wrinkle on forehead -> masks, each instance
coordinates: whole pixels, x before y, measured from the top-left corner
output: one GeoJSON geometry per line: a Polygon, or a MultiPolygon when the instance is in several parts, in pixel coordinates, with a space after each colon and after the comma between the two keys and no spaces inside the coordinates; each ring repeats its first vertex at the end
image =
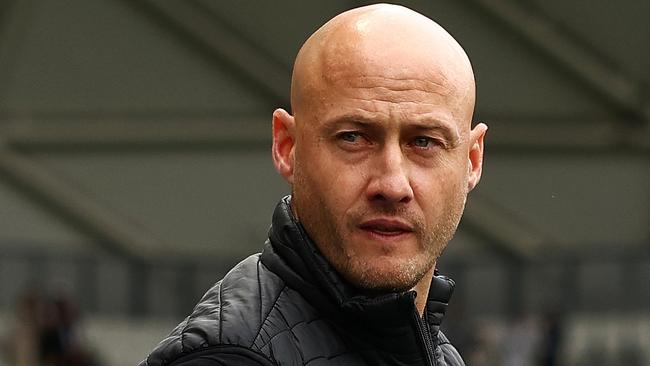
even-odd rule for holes
{"type": "Polygon", "coordinates": [[[470,120],[474,106],[475,90],[473,74],[468,58],[458,43],[439,25],[422,15],[401,6],[378,4],[351,10],[332,19],[312,35],[302,47],[296,59],[292,81],[291,101],[294,114],[311,109],[310,103],[323,100],[332,89],[350,88],[361,89],[384,89],[386,93],[395,93],[408,90],[416,90],[441,96],[456,104],[464,119],[470,120]]]}
{"type": "Polygon", "coordinates": [[[334,77],[325,74],[324,79],[329,81],[333,84],[339,83],[345,81],[347,86],[355,88],[376,89],[383,89],[391,91],[396,91],[417,90],[427,92],[431,92],[446,95],[450,92],[446,88],[445,83],[438,81],[403,77],[403,78],[383,76],[373,76],[369,75],[353,76],[346,78],[334,77]]]}

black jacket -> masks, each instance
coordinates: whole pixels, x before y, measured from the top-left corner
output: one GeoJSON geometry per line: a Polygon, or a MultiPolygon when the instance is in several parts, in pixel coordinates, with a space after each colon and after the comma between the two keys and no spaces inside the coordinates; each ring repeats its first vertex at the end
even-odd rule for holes
{"type": "Polygon", "coordinates": [[[459,354],[439,329],[454,283],[444,276],[434,276],[430,289],[424,318],[420,317],[415,306],[415,291],[385,294],[377,297],[367,297],[360,295],[340,277],[319,253],[290,211],[290,197],[285,197],[276,207],[268,239],[262,254],[253,255],[237,265],[219,282],[207,292],[191,314],[164,339],[140,366],[293,365],[427,365],[443,366],[464,365],[459,354]]]}

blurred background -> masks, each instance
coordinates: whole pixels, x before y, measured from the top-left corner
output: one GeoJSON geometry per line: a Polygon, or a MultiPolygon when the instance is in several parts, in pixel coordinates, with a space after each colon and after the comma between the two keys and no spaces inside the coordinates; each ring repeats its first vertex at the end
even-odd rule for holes
{"type": "MultiPolygon", "coordinates": [[[[291,64],[301,43],[327,19],[364,1],[70,0],[0,0],[0,337],[0,365],[135,365],[189,312],[204,292],[239,260],[262,249],[274,204],[289,190],[272,166],[270,155],[270,116],[275,107],[288,107],[291,64]]],[[[643,0],[608,1],[564,0],[397,1],[437,20],[459,40],[474,63],[478,87],[476,119],[489,124],[483,180],[472,195],[458,233],[440,262],[440,271],[456,279],[457,287],[444,327],[470,365],[650,365],[650,17],[650,2],[643,0]]]]}

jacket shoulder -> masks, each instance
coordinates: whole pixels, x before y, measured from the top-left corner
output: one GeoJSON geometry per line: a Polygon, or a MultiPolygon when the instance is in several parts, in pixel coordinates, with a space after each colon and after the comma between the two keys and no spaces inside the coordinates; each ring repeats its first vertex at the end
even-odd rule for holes
{"type": "Polygon", "coordinates": [[[256,338],[259,338],[265,320],[271,312],[285,288],[284,282],[261,263],[259,254],[255,254],[239,263],[208,291],[194,308],[192,313],[171,332],[139,366],[161,366],[168,365],[181,358],[185,359],[198,352],[211,350],[218,353],[225,346],[229,346],[246,349],[265,357],[254,345],[256,338]]]}

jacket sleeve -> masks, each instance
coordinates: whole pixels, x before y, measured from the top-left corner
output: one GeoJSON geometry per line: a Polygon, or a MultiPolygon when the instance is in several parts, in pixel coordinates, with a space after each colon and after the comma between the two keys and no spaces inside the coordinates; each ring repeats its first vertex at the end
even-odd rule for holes
{"type": "Polygon", "coordinates": [[[466,366],[460,354],[443,333],[439,331],[438,336],[438,340],[440,348],[441,348],[443,361],[442,365],[457,366],[466,366]]]}
{"type": "Polygon", "coordinates": [[[462,358],[457,350],[451,344],[447,343],[448,344],[441,345],[441,347],[446,365],[451,365],[466,366],[462,358]]]}
{"type": "Polygon", "coordinates": [[[233,365],[250,366],[276,366],[274,363],[262,355],[249,349],[237,346],[219,346],[221,347],[208,349],[185,356],[169,364],[169,366],[229,366],[233,365]]]}

